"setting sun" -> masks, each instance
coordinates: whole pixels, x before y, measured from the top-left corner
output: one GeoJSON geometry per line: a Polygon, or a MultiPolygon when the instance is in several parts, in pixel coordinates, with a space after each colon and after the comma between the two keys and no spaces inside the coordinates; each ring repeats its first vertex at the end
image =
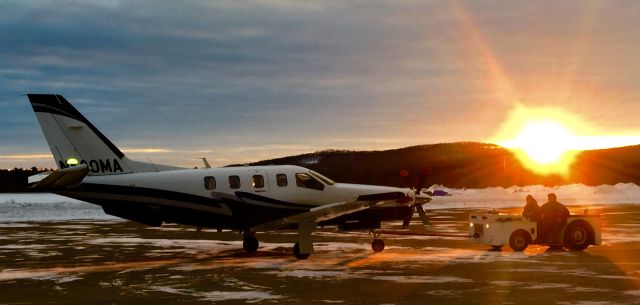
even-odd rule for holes
{"type": "Polygon", "coordinates": [[[521,126],[517,135],[510,140],[500,142],[499,144],[512,150],[524,166],[535,172],[542,174],[553,174],[553,173],[565,175],[568,171],[570,166],[573,161],[576,154],[575,142],[576,136],[570,129],[560,122],[551,119],[542,121],[524,121],[521,126]]]}
{"type": "Polygon", "coordinates": [[[569,132],[565,126],[557,122],[549,121],[544,121],[540,122],[527,122],[516,138],[504,144],[508,146],[520,148],[534,161],[540,164],[548,164],[555,163],[561,160],[564,154],[572,148],[568,146],[572,141],[573,135],[569,132]]]}
{"type": "Polygon", "coordinates": [[[567,112],[561,109],[548,107],[534,108],[517,105],[503,124],[500,132],[491,141],[511,150],[525,167],[539,174],[547,175],[552,174],[567,175],[579,151],[583,150],[609,148],[636,144],[640,143],[640,137],[635,135],[626,136],[620,135],[596,135],[594,128],[589,126],[576,115],[567,112]]]}

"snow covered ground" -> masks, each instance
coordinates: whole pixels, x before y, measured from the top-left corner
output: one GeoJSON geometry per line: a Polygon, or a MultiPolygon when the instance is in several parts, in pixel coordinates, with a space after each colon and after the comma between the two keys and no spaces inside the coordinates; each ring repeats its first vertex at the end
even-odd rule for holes
{"type": "MultiPolygon", "coordinates": [[[[592,187],[573,185],[551,188],[536,186],[506,188],[460,189],[436,188],[449,192],[453,196],[436,197],[428,206],[435,229],[440,233],[460,235],[468,231],[467,213],[473,209],[521,207],[525,196],[530,193],[543,203],[548,192],[553,192],[572,209],[587,205],[603,218],[602,245],[589,247],[584,252],[552,251],[545,246],[532,245],[523,252],[513,252],[507,246],[501,251],[491,251],[488,246],[469,243],[467,238],[435,236],[400,236],[384,235],[387,245],[384,252],[374,253],[370,245],[372,236],[364,232],[335,232],[331,227],[314,233],[315,253],[307,260],[299,261],[291,256],[291,247],[298,237],[295,231],[260,233],[260,249],[252,256],[242,250],[241,234],[232,231],[198,230],[193,227],[169,224],[158,227],[147,227],[105,215],[99,206],[50,194],[0,194],[0,292],[1,304],[119,304],[123,303],[184,304],[361,304],[528,304],[533,302],[555,304],[639,304],[640,288],[640,187],[633,184],[592,187]]],[[[391,227],[401,225],[399,221],[385,224],[391,227]]]]}
{"type": "MultiPolygon", "coordinates": [[[[443,190],[453,195],[434,197],[433,201],[425,207],[428,209],[477,208],[501,208],[520,207],[524,205],[524,199],[527,194],[533,195],[540,204],[545,203],[547,193],[553,192],[557,194],[559,201],[570,206],[575,205],[586,206],[591,205],[640,204],[640,187],[632,183],[622,183],[614,185],[586,186],[581,184],[577,184],[554,187],[547,187],[539,185],[507,188],[496,187],[481,189],[453,189],[442,186],[431,186],[430,190],[443,190]]],[[[65,197],[47,193],[19,194],[5,193],[0,195],[0,222],[65,220],[86,219],[117,220],[117,218],[107,215],[102,211],[101,207],[65,197]]]]}
{"type": "Polygon", "coordinates": [[[118,218],[105,214],[101,207],[81,201],[49,193],[4,193],[0,195],[0,222],[44,221],[74,220],[77,219],[111,219],[116,220],[118,218]]]}
{"type": "MultiPolygon", "coordinates": [[[[382,253],[373,253],[370,244],[373,237],[365,232],[340,233],[328,228],[314,233],[315,252],[308,260],[298,261],[291,254],[291,247],[298,237],[295,231],[260,232],[260,249],[254,254],[246,254],[242,248],[241,234],[232,231],[196,230],[192,227],[169,224],[158,227],[146,227],[133,222],[85,220],[0,223],[0,303],[5,304],[258,304],[490,304],[596,304],[600,305],[639,304],[640,288],[640,223],[638,205],[606,205],[598,207],[604,224],[602,245],[589,247],[583,252],[553,251],[544,246],[532,245],[523,252],[513,252],[507,246],[501,251],[493,251],[486,245],[471,244],[467,238],[429,236],[383,236],[387,245],[382,253]]],[[[468,230],[467,210],[433,210],[434,229],[461,235],[468,230]]]]}

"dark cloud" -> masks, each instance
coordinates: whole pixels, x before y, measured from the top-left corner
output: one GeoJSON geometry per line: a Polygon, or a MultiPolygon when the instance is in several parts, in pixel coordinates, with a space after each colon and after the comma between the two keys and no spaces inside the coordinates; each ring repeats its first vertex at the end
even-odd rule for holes
{"type": "MultiPolygon", "coordinates": [[[[396,146],[443,141],[486,140],[508,110],[504,103],[498,103],[487,81],[486,61],[467,36],[465,27],[474,26],[513,82],[515,89],[526,92],[540,75],[564,73],[573,76],[572,82],[588,81],[603,91],[613,87],[625,103],[638,102],[638,59],[638,10],[636,2],[596,3],[578,1],[517,3],[499,1],[465,2],[395,1],[312,2],[280,1],[4,1],[0,16],[0,91],[0,141],[5,144],[0,155],[19,145],[47,150],[23,94],[29,92],[56,92],[64,95],[115,142],[135,146],[205,149],[219,145],[234,146],[299,144],[312,148],[396,146]],[[464,25],[460,13],[467,13],[475,23],[464,25]],[[626,66],[612,72],[610,63],[626,66]],[[470,117],[476,119],[474,129],[467,126],[470,117]]],[[[594,105],[573,105],[585,113],[594,105]]]]}

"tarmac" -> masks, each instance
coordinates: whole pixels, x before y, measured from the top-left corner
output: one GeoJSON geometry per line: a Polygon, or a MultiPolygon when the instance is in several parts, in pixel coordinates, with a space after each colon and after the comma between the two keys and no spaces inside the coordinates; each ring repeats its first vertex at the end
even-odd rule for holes
{"type": "MultiPolygon", "coordinates": [[[[465,238],[434,236],[382,236],[387,246],[382,253],[374,253],[369,246],[373,237],[365,232],[341,233],[326,229],[313,233],[316,253],[307,260],[296,260],[290,252],[297,235],[292,231],[257,234],[261,244],[257,254],[247,254],[242,249],[241,235],[236,232],[197,231],[191,227],[168,225],[156,228],[119,220],[85,220],[0,222],[0,304],[354,304],[640,304],[640,205],[601,205],[589,207],[591,213],[600,213],[603,221],[602,245],[592,246],[582,252],[550,251],[546,246],[531,246],[523,252],[513,252],[507,246],[500,252],[491,251],[489,246],[472,244],[465,238]]],[[[430,211],[435,231],[446,234],[467,234],[469,208],[430,211]]],[[[387,229],[399,228],[400,223],[386,224],[387,229]]],[[[581,211],[583,207],[571,207],[572,211],[581,211]]],[[[502,212],[518,212],[503,208],[502,212]]]]}

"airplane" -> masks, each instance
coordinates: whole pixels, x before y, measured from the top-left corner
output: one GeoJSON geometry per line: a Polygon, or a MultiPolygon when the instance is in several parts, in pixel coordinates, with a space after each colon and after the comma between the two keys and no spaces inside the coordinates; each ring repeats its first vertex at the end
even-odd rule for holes
{"type": "MultiPolygon", "coordinates": [[[[428,219],[422,206],[432,199],[420,192],[421,187],[410,188],[338,183],[310,169],[291,165],[254,166],[190,169],[131,160],[60,94],[27,94],[27,95],[59,169],[29,177],[28,184],[31,190],[50,192],[101,206],[105,213],[151,226],[159,226],[164,222],[205,228],[238,230],[243,234],[243,249],[250,253],[257,251],[260,245],[255,233],[283,229],[297,229],[298,236],[293,248],[293,255],[299,259],[306,259],[314,252],[311,234],[319,227],[336,226],[343,231],[379,229],[382,221],[403,220],[403,226],[407,227],[416,210],[424,224],[428,226],[428,219]]],[[[384,242],[375,233],[371,248],[376,252],[384,250],[384,242]]],[[[422,176],[418,184],[424,184],[427,176],[422,176]]]]}

